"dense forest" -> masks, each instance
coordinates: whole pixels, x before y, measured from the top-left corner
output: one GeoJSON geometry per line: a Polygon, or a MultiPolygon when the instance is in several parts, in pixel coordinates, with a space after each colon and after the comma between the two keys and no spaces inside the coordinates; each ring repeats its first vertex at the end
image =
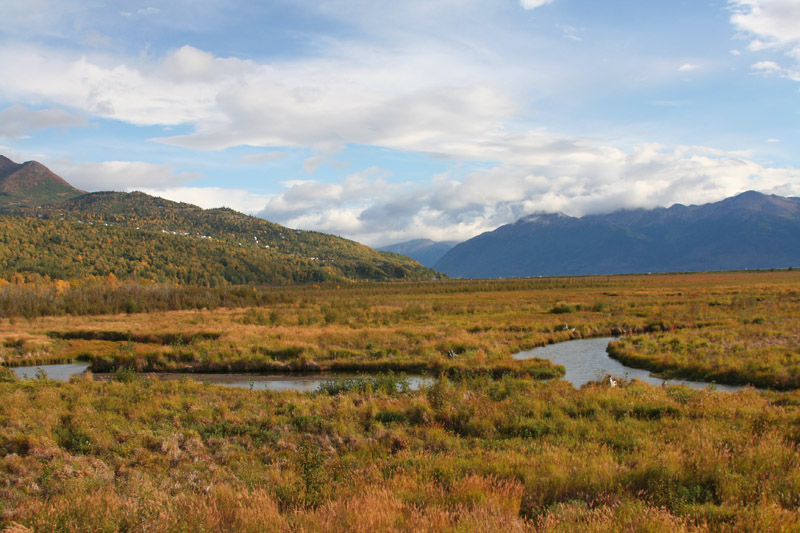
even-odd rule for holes
{"type": "Polygon", "coordinates": [[[205,210],[189,204],[172,202],[140,193],[103,192],[83,195],[68,201],[35,207],[6,209],[0,217],[0,278],[33,281],[43,278],[72,279],[113,275],[120,279],[138,279],[209,287],[227,284],[282,284],[353,280],[435,279],[436,273],[403,256],[373,250],[356,242],[316,232],[293,230],[228,209],[205,210]]]}

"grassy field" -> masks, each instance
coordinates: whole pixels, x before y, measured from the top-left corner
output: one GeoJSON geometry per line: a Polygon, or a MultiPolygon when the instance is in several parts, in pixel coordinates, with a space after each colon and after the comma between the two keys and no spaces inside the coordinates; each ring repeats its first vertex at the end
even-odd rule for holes
{"type": "Polygon", "coordinates": [[[800,272],[774,272],[314,286],[250,289],[267,305],[233,308],[160,310],[148,313],[70,316],[7,317],[0,322],[0,355],[7,366],[88,360],[96,370],[127,369],[110,382],[94,381],[90,376],[62,384],[43,379],[20,381],[0,372],[0,526],[14,530],[170,531],[365,530],[469,531],[800,530],[800,393],[745,390],[734,394],[631,382],[612,387],[602,380],[577,390],[563,381],[535,379],[560,375],[560,369],[545,361],[515,362],[510,354],[536,346],[581,337],[625,335],[613,348],[616,358],[667,373],[790,390],[800,386],[797,369],[800,307],[800,272]],[[189,381],[160,382],[146,373],[161,371],[325,370],[422,371],[450,376],[418,391],[395,391],[396,375],[329,386],[315,393],[237,390],[189,381]]]}

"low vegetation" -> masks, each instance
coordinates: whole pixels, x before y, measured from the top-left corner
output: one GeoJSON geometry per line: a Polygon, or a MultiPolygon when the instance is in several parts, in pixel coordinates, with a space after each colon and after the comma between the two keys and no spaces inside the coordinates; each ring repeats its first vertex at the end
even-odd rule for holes
{"type": "Polygon", "coordinates": [[[10,283],[1,288],[0,354],[6,367],[86,360],[97,371],[114,371],[110,380],[95,381],[90,374],[63,384],[46,379],[17,380],[7,367],[0,371],[0,527],[10,530],[191,531],[403,530],[432,531],[604,531],[800,530],[800,393],[747,389],[734,393],[652,386],[636,381],[600,379],[578,390],[554,377],[562,371],[545,360],[516,361],[510,356],[517,351],[574,338],[621,335],[613,355],[665,373],[790,390],[796,389],[800,272],[776,272],[402,283],[324,284],[295,287],[228,287],[195,292],[191,288],[98,280],[86,282],[83,312],[66,313],[64,305],[81,299],[80,283],[10,283]],[[159,381],[151,371],[310,371],[339,369],[370,372],[361,378],[325,381],[315,393],[257,391],[229,388],[187,380],[159,381]],[[402,371],[440,376],[420,390],[411,390],[402,371]],[[138,312],[104,308],[126,298],[136,303],[138,312]]]}
{"type": "Polygon", "coordinates": [[[1,525],[38,530],[146,531],[447,530],[494,531],[525,530],[786,530],[800,527],[800,460],[796,422],[800,412],[800,395],[752,392],[729,394],[675,387],[659,388],[636,382],[612,388],[597,383],[576,391],[564,382],[542,383],[509,377],[444,380],[419,392],[403,392],[387,389],[328,389],[312,394],[246,391],[190,382],[161,382],[148,378],[109,382],[75,381],[63,384],[41,380],[0,384],[0,479],[1,525]]]}

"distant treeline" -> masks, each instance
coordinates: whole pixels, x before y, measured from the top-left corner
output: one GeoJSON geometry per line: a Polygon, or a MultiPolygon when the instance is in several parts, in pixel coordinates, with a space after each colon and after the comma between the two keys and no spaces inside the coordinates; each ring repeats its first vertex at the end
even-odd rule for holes
{"type": "Polygon", "coordinates": [[[25,276],[15,275],[9,280],[0,278],[0,318],[72,315],[90,315],[236,307],[266,306],[296,302],[305,298],[316,299],[322,291],[346,292],[349,299],[359,298],[377,291],[388,299],[395,295],[454,294],[484,292],[512,292],[522,290],[550,290],[629,286],[636,277],[539,278],[500,280],[473,280],[378,282],[328,282],[287,286],[261,285],[225,285],[210,287],[172,283],[160,283],[139,279],[118,280],[112,273],[104,277],[94,276],[69,281],[54,279],[36,274],[29,274],[25,276]]]}
{"type": "Polygon", "coordinates": [[[59,315],[87,315],[146,312],[174,310],[228,307],[260,306],[284,302],[289,297],[275,287],[224,286],[211,288],[203,287],[133,281],[120,282],[114,278],[100,278],[71,283],[59,280],[51,283],[17,284],[0,282],[0,317],[32,317],[59,315]]]}

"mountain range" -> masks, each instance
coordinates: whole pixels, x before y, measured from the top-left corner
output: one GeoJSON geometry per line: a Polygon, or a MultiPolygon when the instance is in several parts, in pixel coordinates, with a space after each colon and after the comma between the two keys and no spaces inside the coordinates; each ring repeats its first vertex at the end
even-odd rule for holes
{"type": "Polygon", "coordinates": [[[35,161],[18,164],[0,155],[0,278],[9,279],[16,275],[31,278],[75,279],[94,275],[202,285],[267,283],[271,284],[350,280],[439,279],[440,274],[468,278],[519,277],[780,268],[800,265],[800,200],[749,191],[716,203],[687,206],[678,204],[668,208],[623,210],[608,214],[573,217],[558,213],[535,213],[459,244],[419,239],[374,250],[353,241],[317,232],[294,230],[226,208],[206,209],[137,192],[83,192],[35,161]]]}
{"type": "Polygon", "coordinates": [[[674,205],[668,208],[623,210],[608,214],[573,217],[562,214],[534,214],[480,235],[455,246],[433,265],[434,269],[455,277],[478,278],[547,276],[781,268],[800,265],[800,198],[788,198],[749,191],[719,202],[696,206],[674,205]]]}
{"type": "Polygon", "coordinates": [[[0,279],[9,280],[16,276],[31,280],[47,277],[54,279],[80,279],[92,276],[114,276],[120,279],[134,278],[163,282],[211,286],[230,284],[279,284],[326,281],[371,280],[379,281],[403,279],[419,280],[440,278],[439,274],[402,255],[377,251],[353,241],[317,232],[294,230],[226,208],[208,209],[155,197],[139,192],[102,192],[86,193],[75,188],[36,161],[18,164],[0,155],[0,190],[3,194],[0,206],[0,279]]]}

